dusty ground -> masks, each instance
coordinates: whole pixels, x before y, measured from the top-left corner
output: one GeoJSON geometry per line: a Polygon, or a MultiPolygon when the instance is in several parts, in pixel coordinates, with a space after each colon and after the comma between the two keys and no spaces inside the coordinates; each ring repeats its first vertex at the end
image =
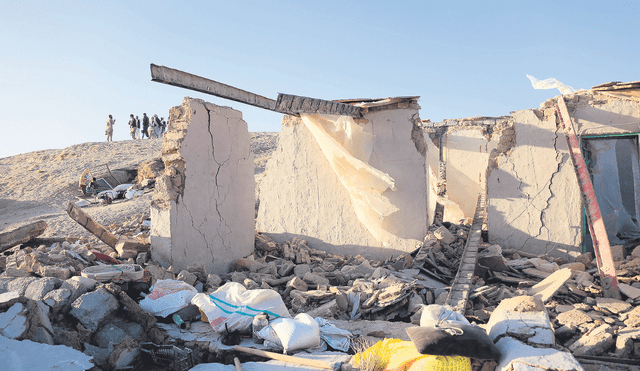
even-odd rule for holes
{"type": "MultiPolygon", "coordinates": [[[[142,161],[160,157],[162,139],[147,139],[110,142],[85,143],[58,150],[43,150],[4,158],[0,158],[0,232],[37,220],[45,220],[49,226],[41,237],[87,237],[92,236],[68,216],[65,211],[68,200],[77,201],[77,197],[81,194],[78,188],[78,178],[85,168],[105,164],[116,174],[123,174],[127,171],[135,170],[142,161]]],[[[106,225],[123,220],[137,214],[149,214],[151,197],[153,193],[149,192],[144,196],[108,205],[92,205],[83,209],[100,224],[106,225]]],[[[277,144],[278,133],[250,132],[252,150],[255,155],[255,180],[259,183],[267,161],[277,144]]]]}

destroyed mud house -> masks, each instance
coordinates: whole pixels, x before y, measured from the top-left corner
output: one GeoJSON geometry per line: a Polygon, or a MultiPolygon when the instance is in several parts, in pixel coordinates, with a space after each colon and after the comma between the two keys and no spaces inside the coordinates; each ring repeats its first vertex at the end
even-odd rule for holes
{"type": "Polygon", "coordinates": [[[512,112],[509,116],[459,119],[435,123],[420,117],[419,96],[331,101],[281,94],[274,100],[170,68],[151,65],[152,80],[219,96],[285,114],[278,142],[263,172],[255,169],[250,133],[240,111],[189,97],[171,110],[168,129],[161,142],[160,161],[143,163],[129,186],[131,199],[118,200],[120,206],[147,197],[148,211],[105,226],[94,220],[95,210],[114,205],[68,200],[66,214],[91,233],[87,236],[39,237],[47,227],[46,220],[37,220],[0,232],[0,363],[8,369],[177,370],[393,369],[520,370],[637,370],[640,366],[640,238],[639,83],[611,83],[548,100],[538,108],[512,112]]]}

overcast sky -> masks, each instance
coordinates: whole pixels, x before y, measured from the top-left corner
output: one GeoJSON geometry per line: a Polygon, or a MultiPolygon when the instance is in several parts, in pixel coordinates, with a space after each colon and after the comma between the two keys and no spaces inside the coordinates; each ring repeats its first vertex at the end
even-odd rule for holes
{"type": "Polygon", "coordinates": [[[420,95],[421,118],[439,122],[446,118],[508,115],[511,111],[538,107],[540,103],[559,94],[558,90],[534,90],[526,74],[542,79],[553,77],[579,90],[610,81],[640,81],[640,5],[635,1],[555,1],[537,3],[529,1],[480,2],[430,1],[180,1],[0,1],[0,158],[41,149],[63,148],[78,143],[104,141],[105,122],[110,113],[115,117],[114,140],[129,139],[127,123],[130,112],[141,117],[143,112],[168,117],[169,108],[180,104],[184,96],[197,97],[242,111],[250,131],[280,131],[282,115],[238,103],[151,81],[149,65],[154,63],[196,74],[274,99],[279,92],[325,99],[363,98],[420,95]]]}

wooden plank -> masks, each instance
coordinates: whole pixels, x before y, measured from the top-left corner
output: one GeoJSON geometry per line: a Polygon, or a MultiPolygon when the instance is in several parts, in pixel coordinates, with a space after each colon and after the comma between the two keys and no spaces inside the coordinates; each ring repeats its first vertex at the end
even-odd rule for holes
{"type": "Polygon", "coordinates": [[[152,81],[160,82],[171,85],[196,91],[203,93],[212,95],[261,108],[274,111],[276,101],[247,91],[243,90],[212,80],[168,67],[150,64],[152,81]]]}
{"type": "Polygon", "coordinates": [[[353,105],[341,103],[333,101],[327,101],[319,99],[285,94],[280,93],[276,102],[275,111],[288,114],[297,115],[301,113],[315,113],[322,114],[345,115],[353,117],[361,117],[362,109],[353,105]]]}
{"type": "Polygon", "coordinates": [[[260,350],[237,345],[234,346],[234,350],[255,355],[276,360],[288,363],[300,365],[313,367],[323,369],[334,370],[334,365],[318,360],[286,355],[270,352],[260,350]]]}
{"type": "Polygon", "coordinates": [[[112,234],[105,228],[96,222],[73,202],[68,202],[66,210],[67,214],[74,220],[109,246],[117,252],[115,248],[118,242],[118,237],[112,234]]]}
{"type": "Polygon", "coordinates": [[[590,231],[592,237],[597,264],[604,292],[605,297],[620,299],[620,294],[617,285],[617,280],[615,268],[611,252],[610,245],[604,223],[587,166],[582,153],[576,133],[563,97],[562,96],[557,99],[557,110],[562,128],[569,148],[569,152],[573,163],[584,204],[590,231]]]}

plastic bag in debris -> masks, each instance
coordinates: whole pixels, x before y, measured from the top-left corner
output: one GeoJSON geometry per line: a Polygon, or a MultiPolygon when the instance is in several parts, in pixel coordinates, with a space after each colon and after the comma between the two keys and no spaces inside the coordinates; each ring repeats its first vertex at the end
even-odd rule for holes
{"type": "Polygon", "coordinates": [[[130,199],[141,196],[145,193],[143,192],[145,191],[141,190],[128,189],[125,194],[125,198],[130,199]]]}
{"type": "Polygon", "coordinates": [[[471,371],[471,362],[470,358],[455,356],[437,356],[420,354],[414,345],[411,341],[403,341],[399,339],[385,339],[378,342],[364,351],[358,353],[353,356],[352,361],[356,366],[363,369],[397,370],[416,371],[420,370],[437,371],[471,371]]]}
{"type": "Polygon", "coordinates": [[[197,306],[206,316],[213,329],[217,332],[222,332],[226,329],[233,331],[249,332],[251,328],[253,317],[261,313],[266,313],[271,321],[276,318],[283,317],[290,317],[288,310],[278,292],[268,289],[247,290],[243,285],[235,282],[228,282],[210,295],[200,294],[193,296],[191,303],[197,306]]]}
{"type": "Polygon", "coordinates": [[[445,325],[454,323],[464,325],[468,325],[470,324],[464,316],[454,311],[451,307],[435,304],[424,306],[420,320],[420,327],[435,327],[438,325],[445,325]]]}
{"type": "Polygon", "coordinates": [[[340,181],[348,192],[357,218],[377,240],[383,243],[388,243],[394,236],[383,228],[383,222],[386,217],[398,210],[383,193],[388,189],[395,191],[394,180],[387,174],[375,168],[368,164],[373,148],[373,135],[367,132],[350,117],[344,116],[312,114],[301,114],[302,121],[315,138],[323,153],[329,162],[340,181]]]}
{"type": "Polygon", "coordinates": [[[557,88],[561,94],[568,94],[576,92],[572,87],[566,85],[554,78],[550,78],[543,80],[539,80],[532,76],[527,74],[527,76],[531,82],[534,89],[552,89],[557,88]]]}
{"type": "MultiPolygon", "coordinates": [[[[318,323],[309,315],[305,313],[301,313],[292,318],[278,318],[271,321],[268,327],[272,328],[274,333],[277,335],[278,341],[272,339],[273,334],[267,330],[263,333],[268,335],[270,339],[265,339],[275,344],[279,343],[286,354],[291,351],[296,350],[313,348],[321,346],[320,329],[318,323]]],[[[264,331],[259,331],[259,336],[264,331]]]]}
{"type": "Polygon", "coordinates": [[[315,320],[319,326],[320,334],[320,338],[328,344],[331,348],[345,352],[349,350],[352,335],[349,331],[341,329],[337,327],[325,319],[318,316],[315,320]]]}
{"type": "Polygon", "coordinates": [[[151,293],[140,302],[141,307],[152,314],[158,316],[165,317],[187,306],[197,291],[194,287],[182,281],[168,279],[158,281],[151,287],[151,293]]]}
{"type": "Polygon", "coordinates": [[[128,190],[128,189],[134,185],[135,184],[121,184],[113,188],[113,191],[119,192],[128,190]]]}

